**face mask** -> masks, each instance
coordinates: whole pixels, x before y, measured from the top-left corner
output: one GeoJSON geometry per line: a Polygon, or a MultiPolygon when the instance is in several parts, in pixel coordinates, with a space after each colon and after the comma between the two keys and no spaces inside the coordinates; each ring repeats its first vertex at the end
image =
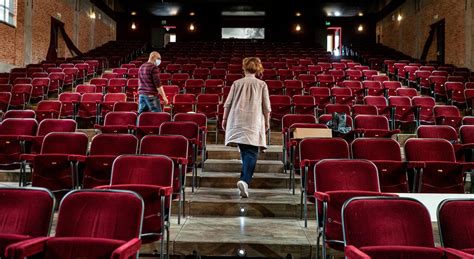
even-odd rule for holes
{"type": "Polygon", "coordinates": [[[158,66],[161,64],[161,59],[157,59],[156,61],[155,59],[155,65],[158,66]]]}

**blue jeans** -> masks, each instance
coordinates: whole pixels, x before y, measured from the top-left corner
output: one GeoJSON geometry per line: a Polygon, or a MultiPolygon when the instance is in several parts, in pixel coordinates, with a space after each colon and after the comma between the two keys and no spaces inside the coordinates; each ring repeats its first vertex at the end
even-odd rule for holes
{"type": "Polygon", "coordinates": [[[162,112],[161,105],[159,102],[159,98],[157,96],[139,95],[139,106],[138,113],[140,114],[143,112],[151,111],[154,112],[162,112]]]}
{"type": "Polygon", "coordinates": [[[249,145],[243,144],[238,144],[239,149],[242,162],[242,168],[240,180],[244,181],[245,182],[250,185],[254,172],[256,165],[258,154],[258,150],[259,150],[258,146],[249,145]]]}

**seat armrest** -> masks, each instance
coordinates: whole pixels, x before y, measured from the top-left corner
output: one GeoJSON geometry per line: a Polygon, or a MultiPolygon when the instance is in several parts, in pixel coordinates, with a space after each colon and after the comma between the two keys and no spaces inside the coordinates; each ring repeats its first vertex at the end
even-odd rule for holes
{"type": "Polygon", "coordinates": [[[109,185],[103,185],[99,186],[96,186],[92,189],[94,189],[109,190],[111,186],[109,185]]]}
{"type": "Polygon", "coordinates": [[[141,240],[139,238],[135,238],[122,245],[113,251],[111,258],[114,259],[124,259],[131,258],[131,257],[139,252],[141,244],[141,240]]]}
{"type": "Polygon", "coordinates": [[[408,161],[407,164],[407,168],[425,168],[426,166],[425,162],[419,161],[408,161]]]}
{"type": "Polygon", "coordinates": [[[467,171],[472,170],[474,169],[474,162],[460,162],[460,163],[463,167],[463,171],[467,171]]]}
{"type": "Polygon", "coordinates": [[[31,141],[36,137],[34,136],[25,135],[22,135],[18,136],[18,139],[21,141],[31,141]]]}
{"type": "Polygon", "coordinates": [[[349,259],[370,259],[371,257],[358,249],[356,247],[349,245],[350,246],[346,246],[344,250],[346,258],[349,259]]]}
{"type": "Polygon", "coordinates": [[[322,192],[315,192],[314,194],[314,198],[320,201],[325,202],[329,202],[330,198],[331,197],[327,194],[322,192]]]}
{"type": "Polygon", "coordinates": [[[160,192],[160,196],[170,196],[173,192],[173,188],[169,186],[164,186],[166,187],[160,187],[159,194],[160,192]]]}
{"type": "Polygon", "coordinates": [[[102,126],[98,124],[94,124],[94,129],[101,130],[102,128],[102,126]]]}
{"type": "Polygon", "coordinates": [[[46,243],[51,237],[39,237],[35,238],[19,242],[12,244],[6,248],[5,254],[7,258],[25,258],[39,253],[43,251],[46,243]]]}
{"type": "Polygon", "coordinates": [[[455,249],[451,248],[438,248],[444,251],[447,259],[463,258],[464,259],[470,258],[473,259],[474,257],[474,255],[455,249]]]}

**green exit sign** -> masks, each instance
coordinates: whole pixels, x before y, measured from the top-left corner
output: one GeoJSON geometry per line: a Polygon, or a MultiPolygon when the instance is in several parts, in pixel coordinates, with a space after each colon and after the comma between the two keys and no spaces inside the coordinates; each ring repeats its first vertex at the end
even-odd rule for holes
{"type": "Polygon", "coordinates": [[[325,25],[328,26],[332,25],[331,24],[331,22],[329,21],[325,21],[325,25]]]}
{"type": "Polygon", "coordinates": [[[161,20],[161,25],[166,25],[167,23],[167,21],[165,20],[161,20]]]}

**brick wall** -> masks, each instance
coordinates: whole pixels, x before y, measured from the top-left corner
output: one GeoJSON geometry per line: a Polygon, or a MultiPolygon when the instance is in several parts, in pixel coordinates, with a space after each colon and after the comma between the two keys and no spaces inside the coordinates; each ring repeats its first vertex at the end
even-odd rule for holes
{"type": "MultiPolygon", "coordinates": [[[[445,18],[445,62],[460,66],[466,66],[465,52],[466,48],[466,37],[473,37],[465,34],[465,18],[466,14],[465,5],[465,1],[455,0],[408,0],[394,11],[377,23],[377,31],[380,37],[380,43],[396,49],[416,58],[420,58],[425,43],[430,31],[430,25],[439,21],[445,18]],[[402,20],[397,22],[397,17],[400,13],[402,20]]],[[[427,60],[436,60],[436,41],[434,41],[429,50],[427,60]]]]}
{"type": "MultiPolygon", "coordinates": [[[[65,25],[66,32],[70,38],[74,40],[77,47],[83,52],[90,50],[116,38],[115,32],[116,28],[116,22],[99,10],[88,1],[66,0],[33,0],[31,16],[32,21],[31,32],[31,63],[39,62],[45,59],[48,49],[50,41],[50,25],[51,17],[59,18],[65,25]],[[95,19],[90,18],[91,12],[95,12],[95,19]]],[[[0,40],[2,47],[0,51],[0,72],[9,71],[10,67],[25,66],[25,29],[24,25],[25,15],[25,7],[29,0],[17,0],[17,22],[15,27],[0,23],[0,40]]],[[[58,49],[58,56],[63,56],[68,57],[71,55],[60,38],[58,49]]]]}

